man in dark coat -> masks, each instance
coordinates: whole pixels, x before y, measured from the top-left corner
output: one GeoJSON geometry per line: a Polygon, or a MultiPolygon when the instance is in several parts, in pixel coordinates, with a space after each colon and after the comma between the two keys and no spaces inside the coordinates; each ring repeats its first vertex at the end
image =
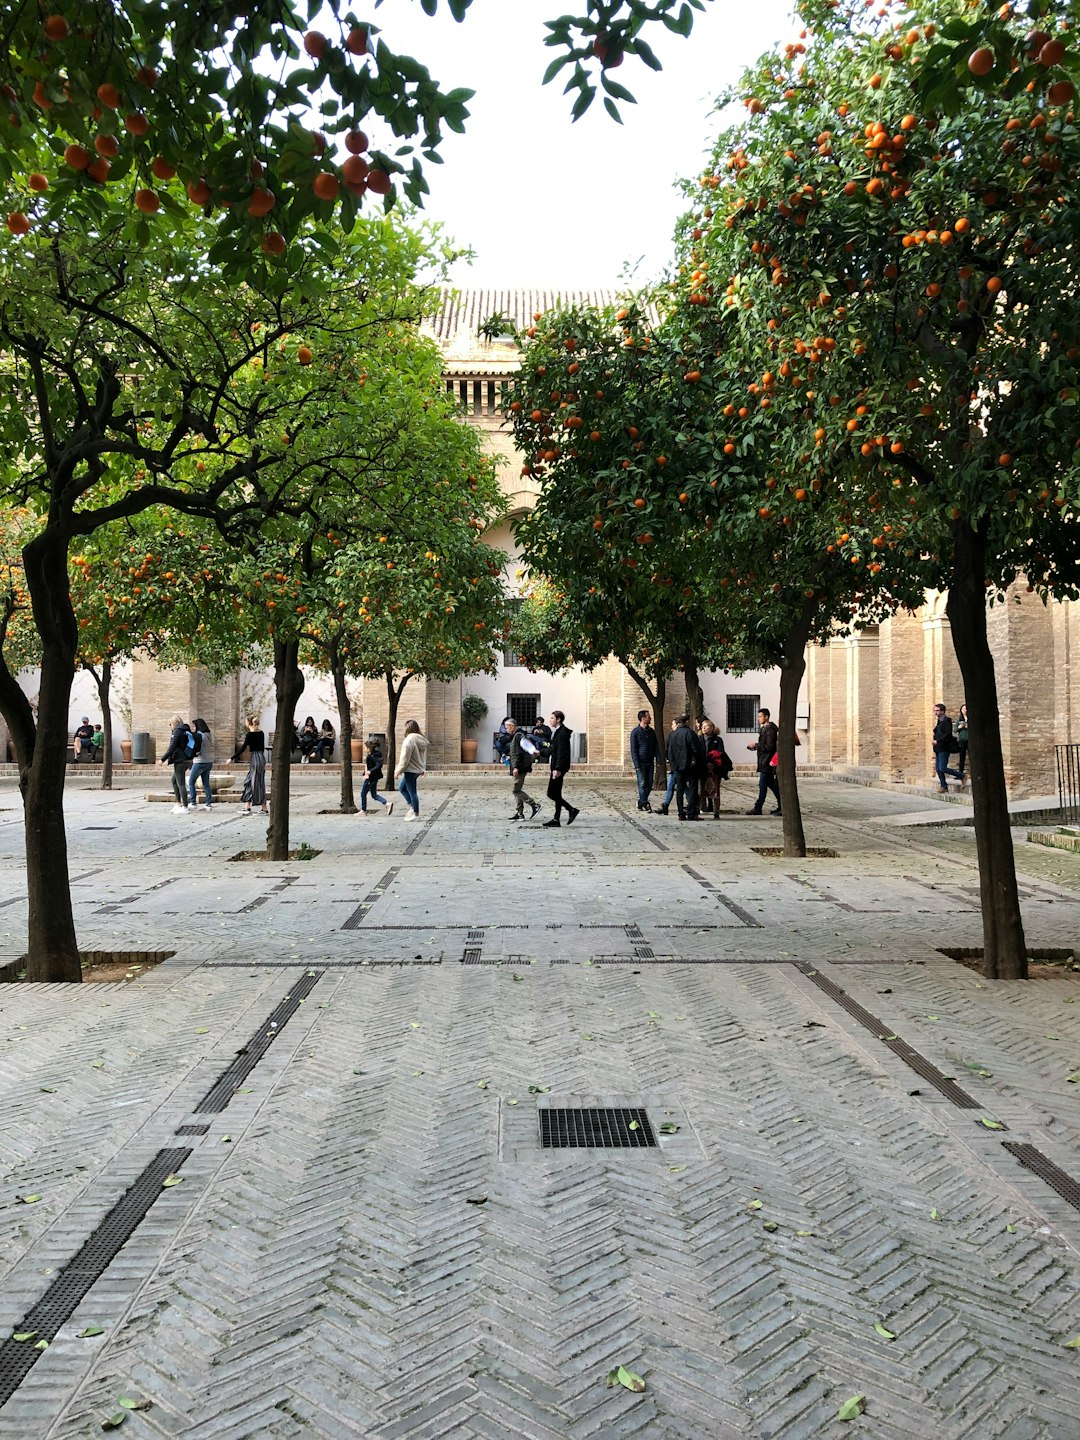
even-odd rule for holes
{"type": "Polygon", "coordinates": [[[568,812],[567,824],[572,824],[581,811],[564,800],[562,794],[564,778],[571,765],[570,746],[571,730],[565,726],[563,712],[556,710],[551,713],[550,720],[552,728],[550,755],[550,779],[546,795],[555,803],[554,818],[544,823],[544,828],[559,828],[561,824],[560,815],[563,808],[568,812]]]}
{"type": "Polygon", "coordinates": [[[932,740],[939,793],[948,793],[947,777],[952,776],[962,783],[964,778],[961,771],[948,765],[951,754],[959,752],[959,743],[955,741],[952,722],[943,703],[939,703],[934,706],[934,726],[932,740]]]}
{"type": "Polygon", "coordinates": [[[651,716],[647,710],[640,710],[637,717],[638,723],[630,733],[629,745],[631,760],[636,774],[638,797],[637,809],[651,812],[649,797],[652,787],[659,747],[656,734],[652,727],[651,716]]]}
{"type": "Polygon", "coordinates": [[[515,800],[516,811],[509,819],[514,822],[524,818],[524,804],[530,805],[530,819],[534,819],[541,807],[524,790],[525,781],[533,768],[535,747],[531,739],[527,748],[524,743],[526,738],[511,718],[505,722],[507,731],[511,737],[509,756],[509,764],[514,783],[512,792],[515,800]]]}
{"type": "Polygon", "coordinates": [[[782,811],[776,768],[771,761],[777,752],[778,736],[777,726],[770,720],[770,712],[766,707],[758,711],[759,732],[757,741],[746,747],[751,750],[756,750],[759,791],[755,806],[746,813],[750,815],[762,815],[766,793],[771,790],[777,802],[772,814],[780,815],[782,811]]]}
{"type": "Polygon", "coordinates": [[[667,757],[669,768],[675,777],[675,791],[679,821],[698,819],[698,804],[697,781],[700,756],[698,738],[690,728],[688,715],[683,714],[676,717],[674,730],[669,734],[667,742],[667,757]]]}

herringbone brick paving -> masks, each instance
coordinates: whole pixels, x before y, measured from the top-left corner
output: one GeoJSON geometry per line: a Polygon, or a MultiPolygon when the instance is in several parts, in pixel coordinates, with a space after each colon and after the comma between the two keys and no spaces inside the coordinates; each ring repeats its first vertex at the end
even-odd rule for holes
{"type": "MultiPolygon", "coordinates": [[[[0,1247],[0,1322],[16,1323],[152,1154],[164,1144],[308,965],[326,972],[236,1097],[193,1145],[193,1158],[0,1413],[0,1437],[92,1436],[123,1394],[152,1400],[124,1424],[132,1436],[239,1437],[694,1437],[993,1437],[1077,1440],[1080,1386],[1068,1340],[1080,1331],[1079,1214],[1003,1150],[1001,1138],[1029,1141],[1079,1178],[1077,976],[993,986],[936,953],[938,944],[978,944],[970,854],[951,832],[885,835],[877,817],[897,798],[806,784],[810,843],[839,850],[838,860],[776,861],[752,853],[774,829],[732,816],[694,830],[640,817],[668,850],[645,845],[625,810],[628,786],[589,786],[582,821],[559,836],[504,824],[505,794],[493,786],[431,790],[423,827],[313,815],[326,792],[299,797],[296,835],[325,850],[316,879],[306,866],[214,866],[239,847],[240,818],[195,822],[157,859],[177,828],[120,796],[68,796],[71,810],[114,812],[131,858],[75,889],[84,945],[176,948],[177,957],[132,987],[11,987],[0,994],[0,1197],[8,1223],[0,1247]],[[681,1125],[652,1152],[542,1152],[534,1135],[538,1104],[641,1103],[681,1125]],[[810,962],[974,1096],[983,1110],[958,1111],[789,963],[678,964],[696,960],[810,962]],[[168,896],[177,859],[199,857],[215,879],[168,896]],[[619,1362],[646,1376],[644,1395],[603,1384],[619,1362]],[[391,866],[399,868],[350,932],[340,928],[391,866]],[[843,1427],[835,1411],[853,1393],[867,1394],[866,1415],[843,1427]],[[482,933],[482,965],[461,965],[470,927],[482,933]],[[104,1325],[100,1338],[75,1338],[87,1322],[104,1325]]],[[[1039,857],[1024,894],[1031,942],[1055,945],[1075,922],[1080,860],[1039,857]]],[[[18,900],[0,918],[16,934],[18,900]]]]}

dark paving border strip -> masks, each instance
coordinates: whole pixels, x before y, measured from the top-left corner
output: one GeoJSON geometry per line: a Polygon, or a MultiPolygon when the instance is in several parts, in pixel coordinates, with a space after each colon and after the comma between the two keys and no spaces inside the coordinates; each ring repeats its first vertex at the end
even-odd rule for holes
{"type": "Polygon", "coordinates": [[[484,928],[471,928],[468,932],[465,945],[461,959],[462,964],[478,964],[483,963],[482,955],[485,936],[484,928]]]}
{"type": "Polygon", "coordinates": [[[431,826],[456,797],[458,793],[457,789],[451,789],[443,801],[418,828],[417,832],[405,847],[404,854],[409,857],[416,852],[431,826]]]}
{"type": "Polygon", "coordinates": [[[621,817],[656,848],[664,852],[669,852],[670,847],[640,822],[634,819],[632,815],[619,804],[609,800],[612,807],[621,817]]]}
{"type": "Polygon", "coordinates": [[[342,924],[340,928],[344,930],[352,930],[358,928],[369,911],[383,895],[396,878],[399,872],[399,867],[392,867],[382,877],[359,905],[342,924]]]}
{"type": "Polygon", "coordinates": [[[303,975],[290,988],[289,994],[279,1003],[233,1061],[193,1109],[195,1114],[219,1113],[227,1107],[237,1088],[248,1075],[296,1012],[300,1004],[314,988],[325,972],[318,970],[303,975]]]}
{"type": "Polygon", "coordinates": [[[859,1004],[842,988],[805,962],[796,962],[796,968],[831,999],[875,1036],[955,1106],[964,1109],[983,1109],[977,1101],[918,1052],[892,1032],[888,1025],[859,1004]]]}
{"type": "MultiPolygon", "coordinates": [[[[391,967],[401,968],[420,965],[439,965],[443,961],[440,956],[428,959],[402,958],[326,959],[322,962],[326,970],[353,968],[373,969],[391,967]]],[[[237,968],[253,972],[259,970],[294,969],[297,963],[295,957],[272,961],[205,961],[200,968],[237,968]]]]}
{"type": "Polygon", "coordinates": [[[165,1179],[180,1169],[193,1152],[190,1148],[177,1148],[161,1150],[114,1205],[37,1302],[14,1328],[13,1333],[35,1332],[31,1340],[19,1342],[7,1337],[0,1345],[0,1408],[10,1399],[44,1351],[34,1348],[39,1340],[52,1341],[143,1220],[161,1193],[165,1179]]]}
{"type": "Polygon", "coordinates": [[[688,864],[683,864],[680,868],[693,879],[705,890],[710,893],[728,910],[748,928],[763,928],[762,924],[735,902],[726,897],[713,883],[694,869],[688,864]]]}
{"type": "Polygon", "coordinates": [[[1058,1193],[1068,1203],[1080,1211],[1080,1183],[1065,1172],[1035,1147],[1029,1144],[1003,1141],[1004,1148],[1018,1160],[1020,1164],[1031,1171],[1058,1193]]]}

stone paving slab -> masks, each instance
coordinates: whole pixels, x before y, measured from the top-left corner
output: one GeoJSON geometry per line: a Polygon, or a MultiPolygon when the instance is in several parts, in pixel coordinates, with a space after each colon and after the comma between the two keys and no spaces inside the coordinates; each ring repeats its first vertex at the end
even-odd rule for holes
{"type": "MultiPolygon", "coordinates": [[[[1077,1440],[1080,1380],[1068,1341],[1080,1332],[1080,1211],[1005,1148],[1025,1144],[1080,1182],[1080,975],[1059,972],[1019,985],[987,984],[939,948],[980,943],[973,845],[962,830],[886,828],[913,798],[810,779],[804,788],[809,843],[839,854],[800,862],[756,853],[778,839],[778,822],[734,814],[751,789],[737,782],[721,820],[692,828],[635,812],[631,783],[573,779],[583,817],[557,833],[506,823],[506,784],[429,781],[422,825],[321,815],[331,787],[297,786],[293,836],[323,850],[317,862],[229,864],[258,831],[236,814],[176,818],[129,792],[68,788],[69,832],[80,940],[86,948],[173,948],[175,957],[128,984],[0,989],[0,1335],[27,1314],[157,1154],[181,1146],[180,1183],[166,1189],[0,1410],[0,1438],[94,1436],[121,1394],[153,1402],[124,1423],[131,1436],[600,1437],[996,1437],[1077,1440]],[[569,1105],[642,1105],[659,1129],[654,1149],[549,1151],[538,1144],[539,1110],[569,1105]],[[222,1110],[199,1109],[229,1066],[250,1064],[222,1110]],[[644,1395],[603,1383],[619,1362],[645,1376],[644,1395]],[[868,1397],[864,1417],[842,1426],[835,1411],[853,1393],[868,1397]]],[[[1017,842],[1030,943],[1072,945],[1080,896],[1080,858],[1017,842]]],[[[0,963],[17,955],[25,916],[14,792],[0,787],[0,963]]]]}

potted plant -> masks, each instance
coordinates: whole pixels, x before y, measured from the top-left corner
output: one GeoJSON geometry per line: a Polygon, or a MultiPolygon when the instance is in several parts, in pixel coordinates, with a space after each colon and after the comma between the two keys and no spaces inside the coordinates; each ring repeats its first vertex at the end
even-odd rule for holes
{"type": "MultiPolygon", "coordinates": [[[[488,715],[488,705],[482,697],[474,694],[467,694],[462,698],[461,714],[463,732],[474,731],[488,715]]],[[[461,741],[461,763],[475,763],[479,741],[464,734],[461,741]]]]}
{"type": "Polygon", "coordinates": [[[126,738],[120,740],[121,759],[123,764],[130,764],[132,759],[132,730],[133,710],[131,689],[129,680],[128,685],[118,688],[115,698],[114,707],[120,720],[123,734],[126,738]]]}

